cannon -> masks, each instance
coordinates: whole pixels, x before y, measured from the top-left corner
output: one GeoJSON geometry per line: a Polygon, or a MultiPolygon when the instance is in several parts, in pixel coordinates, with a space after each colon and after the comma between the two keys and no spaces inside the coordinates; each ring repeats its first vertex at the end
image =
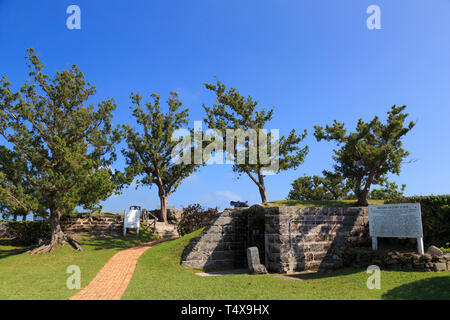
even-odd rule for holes
{"type": "Polygon", "coordinates": [[[248,201],[243,202],[239,201],[231,201],[230,204],[232,206],[235,208],[238,208],[249,207],[248,201]]]}

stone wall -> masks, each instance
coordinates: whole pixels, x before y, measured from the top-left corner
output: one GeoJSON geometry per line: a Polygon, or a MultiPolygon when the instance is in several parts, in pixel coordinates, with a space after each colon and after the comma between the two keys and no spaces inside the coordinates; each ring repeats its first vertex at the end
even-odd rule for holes
{"type": "Polygon", "coordinates": [[[227,209],[223,212],[216,214],[211,225],[207,227],[199,237],[193,239],[183,252],[182,265],[186,267],[201,268],[208,270],[215,270],[235,268],[245,268],[247,264],[246,262],[247,234],[247,215],[245,209],[227,209]]]}
{"type": "Polygon", "coordinates": [[[427,253],[423,255],[412,252],[404,252],[385,250],[381,250],[373,251],[369,248],[351,248],[344,254],[344,263],[346,266],[350,266],[358,268],[366,268],[371,265],[376,265],[382,269],[386,270],[407,271],[450,271],[450,253],[443,253],[439,255],[434,255],[427,253]]]}
{"type": "Polygon", "coordinates": [[[117,214],[113,214],[104,213],[100,214],[83,214],[77,217],[67,218],[63,218],[61,221],[61,226],[64,232],[71,232],[76,233],[81,232],[102,231],[111,233],[120,234],[123,230],[123,215],[117,214]]]}
{"type": "Polygon", "coordinates": [[[270,271],[284,273],[309,269],[335,269],[343,266],[343,256],[345,251],[349,246],[370,245],[367,208],[299,207],[275,207],[267,209],[265,218],[266,222],[265,228],[266,238],[266,266],[270,271]]]}
{"type": "MultiPolygon", "coordinates": [[[[61,227],[64,232],[73,233],[84,232],[101,231],[116,234],[122,233],[123,229],[123,215],[103,213],[101,214],[82,214],[77,217],[69,217],[71,218],[64,217],[61,221],[61,227]]],[[[5,221],[0,222],[0,238],[15,238],[20,236],[9,226],[9,222],[5,221]]]]}
{"type": "Polygon", "coordinates": [[[272,272],[285,273],[307,269],[316,268],[328,269],[341,267],[343,263],[343,255],[348,246],[370,245],[367,208],[271,207],[266,207],[255,205],[250,208],[228,209],[222,213],[218,213],[212,225],[206,228],[202,235],[192,241],[183,254],[182,265],[188,267],[203,268],[207,270],[246,267],[246,248],[253,246],[258,247],[262,263],[272,272]]]}

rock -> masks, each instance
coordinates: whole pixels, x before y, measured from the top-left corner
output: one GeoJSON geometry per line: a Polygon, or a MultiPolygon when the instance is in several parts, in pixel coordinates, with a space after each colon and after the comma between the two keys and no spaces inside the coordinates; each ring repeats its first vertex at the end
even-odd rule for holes
{"type": "MultiPolygon", "coordinates": [[[[167,219],[169,224],[173,224],[177,225],[180,221],[183,213],[183,210],[179,209],[169,209],[168,207],[167,212],[167,219]]],[[[162,222],[163,220],[160,209],[155,209],[157,210],[151,210],[150,212],[157,217],[159,222],[162,222]]]]}
{"type": "Polygon", "coordinates": [[[441,250],[437,247],[433,245],[431,246],[427,249],[427,253],[431,255],[433,257],[439,257],[443,256],[443,254],[442,250],[441,250]]]}
{"type": "Polygon", "coordinates": [[[265,266],[260,263],[259,252],[257,247],[250,247],[247,249],[247,253],[248,267],[249,269],[252,274],[263,274],[267,273],[267,270],[265,266]]]}
{"type": "Polygon", "coordinates": [[[450,253],[445,253],[443,256],[443,258],[449,261],[450,261],[450,253]]]}
{"type": "Polygon", "coordinates": [[[446,271],[447,269],[447,265],[444,263],[434,263],[432,267],[433,267],[433,271],[446,271]]]}
{"type": "Polygon", "coordinates": [[[252,273],[257,274],[266,274],[268,273],[266,267],[264,265],[260,264],[259,265],[255,265],[252,273]]]}
{"type": "Polygon", "coordinates": [[[431,261],[432,257],[430,254],[426,253],[422,255],[420,260],[422,261],[420,262],[427,262],[431,261]]]}

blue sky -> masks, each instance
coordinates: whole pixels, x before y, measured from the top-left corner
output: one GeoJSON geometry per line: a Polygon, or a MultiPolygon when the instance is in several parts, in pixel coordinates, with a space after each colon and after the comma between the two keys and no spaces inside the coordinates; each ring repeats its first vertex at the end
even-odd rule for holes
{"type": "MultiPolygon", "coordinates": [[[[284,135],[294,128],[300,131],[306,128],[310,134],[305,142],[311,147],[304,164],[297,169],[267,177],[266,183],[269,200],[285,199],[293,180],[300,176],[318,174],[332,166],[333,143],[317,143],[312,134],[314,125],[326,125],[337,119],[353,130],[358,118],[370,121],[375,114],[383,117],[392,105],[407,105],[411,120],[417,121],[417,126],[405,137],[404,146],[416,161],[403,167],[401,175],[392,177],[393,181],[407,184],[407,195],[449,194],[450,128],[450,0],[421,1],[405,0],[328,0],[230,0],[224,1],[204,0],[60,1],[36,1],[0,0],[0,76],[7,75],[16,89],[22,84],[27,74],[24,57],[27,48],[32,47],[40,54],[50,74],[77,64],[98,91],[92,102],[112,97],[116,100],[115,123],[130,122],[129,95],[133,90],[145,95],[158,92],[165,101],[170,91],[178,91],[185,106],[190,109],[190,122],[203,119],[202,104],[212,104],[215,97],[202,86],[217,76],[221,81],[258,100],[261,107],[275,107],[275,116],[268,129],[279,129],[284,135]],[[81,9],[81,30],[67,30],[66,25],[66,7],[76,3],[81,9]],[[374,4],[381,8],[381,30],[370,30],[366,27],[367,7],[374,4]]],[[[169,204],[179,207],[198,202],[206,206],[226,207],[230,200],[247,200],[252,204],[260,201],[257,187],[246,177],[237,179],[230,165],[211,165],[203,168],[184,182],[177,192],[169,198],[169,204]]],[[[133,203],[152,209],[159,205],[156,189],[129,187],[122,195],[113,197],[103,204],[105,210],[121,212],[133,203]]],[[[124,159],[120,156],[115,168],[123,169],[124,159]]]]}

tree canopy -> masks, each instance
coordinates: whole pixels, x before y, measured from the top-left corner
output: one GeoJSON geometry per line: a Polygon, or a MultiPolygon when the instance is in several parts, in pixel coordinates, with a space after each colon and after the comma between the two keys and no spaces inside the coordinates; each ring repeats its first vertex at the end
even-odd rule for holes
{"type": "Polygon", "coordinates": [[[180,142],[174,138],[177,131],[188,124],[189,109],[180,110],[182,103],[175,92],[171,92],[170,96],[167,102],[169,111],[165,112],[161,109],[160,96],[156,94],[151,95],[153,102],[142,103],[143,97],[136,93],[131,93],[133,115],[141,130],[134,129],[128,124],[123,125],[123,133],[129,148],[122,150],[127,162],[126,175],[129,184],[136,177],[140,177],[137,181],[137,186],[150,186],[154,184],[157,186],[163,220],[167,223],[167,198],[176,191],[184,179],[197,170],[202,163],[195,165],[193,160],[177,163],[174,159],[174,154],[178,154],[180,142]]]}
{"type": "Polygon", "coordinates": [[[382,124],[377,115],[372,121],[367,123],[360,119],[357,124],[355,132],[348,133],[343,124],[335,120],[332,126],[327,126],[324,128],[320,126],[315,126],[315,131],[314,135],[318,141],[324,140],[329,141],[335,141],[341,148],[334,150],[334,154],[333,158],[336,163],[334,166],[335,172],[340,174],[350,182],[353,187],[355,195],[358,200],[358,205],[364,206],[368,206],[368,195],[372,184],[380,184],[388,173],[399,174],[402,162],[410,153],[402,148],[402,138],[414,127],[415,123],[411,122],[404,126],[408,114],[403,112],[407,106],[396,106],[394,105],[388,113],[387,124],[382,124]]]}
{"type": "Polygon", "coordinates": [[[348,194],[350,188],[343,177],[341,175],[327,171],[323,171],[323,176],[304,176],[297,179],[292,183],[292,188],[289,193],[287,199],[290,200],[337,200],[344,199],[348,194]]]}
{"type": "Polygon", "coordinates": [[[102,101],[95,107],[91,104],[87,105],[88,99],[96,93],[96,88],[87,83],[81,70],[75,65],[51,77],[43,72],[44,66],[33,49],[29,49],[27,59],[30,70],[28,80],[23,84],[18,92],[13,92],[6,76],[0,80],[0,134],[6,142],[3,148],[5,152],[0,161],[0,190],[1,201],[13,207],[19,206],[30,211],[38,212],[49,220],[52,232],[51,241],[33,251],[38,252],[52,251],[55,245],[67,241],[81,249],[75,241],[63,233],[60,226],[60,219],[62,215],[71,213],[78,205],[89,207],[109,197],[117,186],[115,173],[109,167],[115,159],[115,145],[119,140],[119,135],[112,127],[111,121],[116,104],[112,99],[102,101]],[[17,168],[16,175],[12,174],[11,168],[17,168]]]}
{"type": "Polygon", "coordinates": [[[277,137],[273,132],[265,132],[266,126],[273,117],[274,109],[263,109],[257,110],[258,102],[251,97],[244,97],[234,88],[227,89],[225,85],[218,80],[215,84],[205,83],[206,88],[216,94],[216,104],[210,107],[203,106],[206,113],[204,121],[210,128],[221,131],[223,138],[223,151],[227,153],[227,157],[234,160],[233,170],[239,174],[246,174],[258,187],[262,202],[268,202],[267,193],[264,178],[267,173],[276,174],[283,170],[295,168],[302,164],[309,150],[308,146],[300,147],[299,143],[303,141],[307,134],[306,130],[298,136],[293,128],[288,136],[277,137]],[[240,154],[244,154],[242,162],[238,159],[240,154]],[[231,141],[233,145],[232,149],[228,145],[231,141]],[[231,128],[233,136],[230,136],[231,128]]]}

